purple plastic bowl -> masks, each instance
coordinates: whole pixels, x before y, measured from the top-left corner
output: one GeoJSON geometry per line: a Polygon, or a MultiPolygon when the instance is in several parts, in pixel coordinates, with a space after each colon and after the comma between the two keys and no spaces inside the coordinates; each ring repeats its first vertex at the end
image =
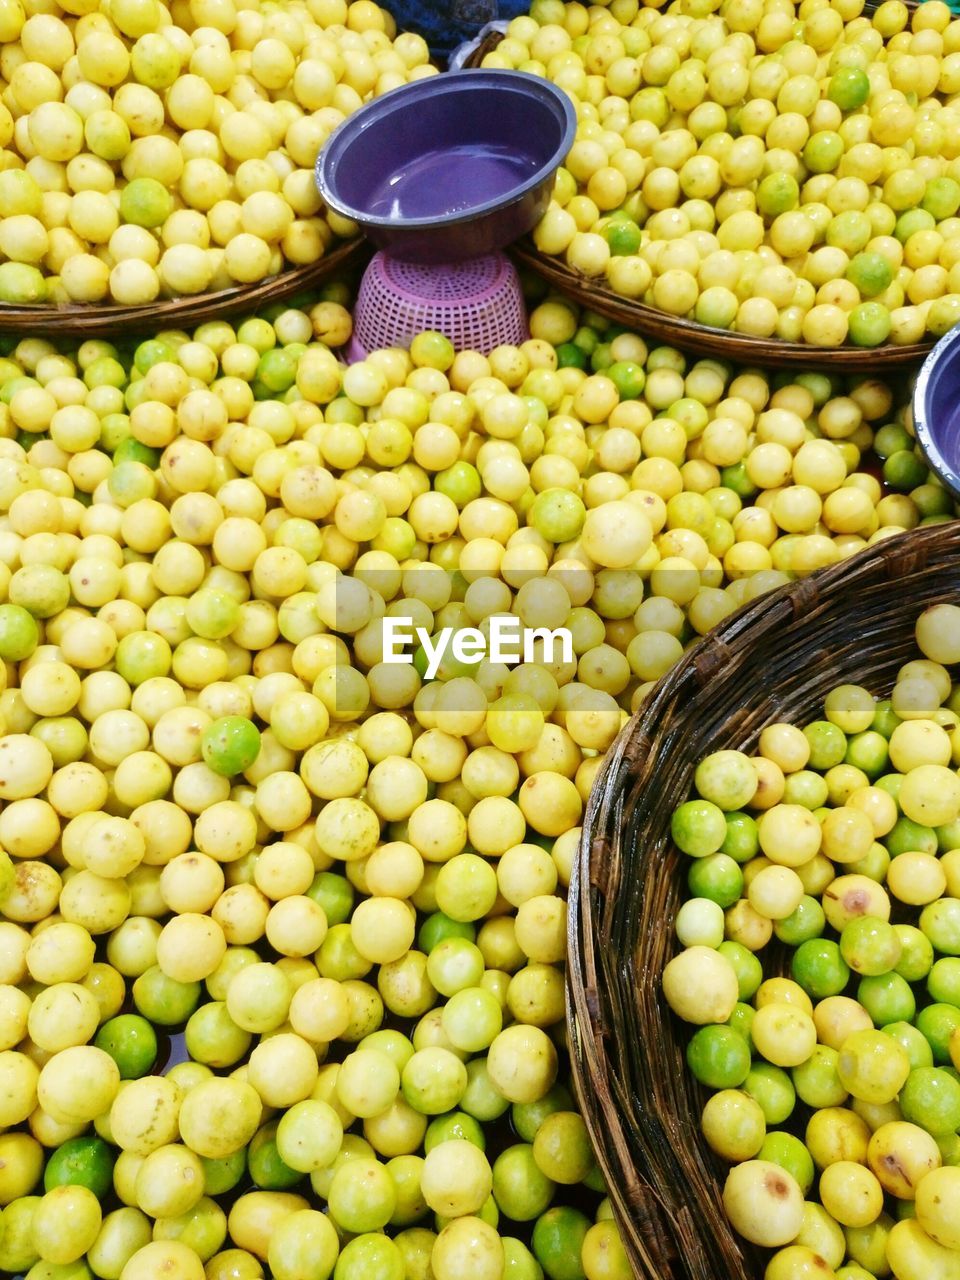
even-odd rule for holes
{"type": "Polygon", "coordinates": [[[941,338],[926,358],[916,381],[913,396],[913,418],[917,439],[930,467],[956,499],[960,500],[960,325],[941,338]]]}
{"type": "Polygon", "coordinates": [[[499,250],[524,235],[539,221],[550,199],[554,176],[573,142],[577,117],[570,97],[547,80],[526,73],[500,70],[469,70],[433,76],[402,86],[368,103],[337,128],[321,151],[316,164],[317,187],[331,209],[357,222],[369,239],[398,258],[421,263],[444,263],[499,250]]]}

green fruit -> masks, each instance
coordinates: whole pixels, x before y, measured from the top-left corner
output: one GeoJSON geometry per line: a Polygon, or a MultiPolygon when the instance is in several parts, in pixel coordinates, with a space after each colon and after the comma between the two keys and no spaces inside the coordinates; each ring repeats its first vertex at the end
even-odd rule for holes
{"type": "Polygon", "coordinates": [[[610,365],[606,370],[606,374],[614,383],[619,393],[621,400],[634,400],[642,394],[646,380],[646,375],[642,367],[634,362],[626,361],[618,361],[610,365]]]}
{"type": "Polygon", "coordinates": [[[469,1141],[481,1150],[485,1150],[486,1140],[482,1126],[472,1117],[461,1111],[455,1111],[436,1117],[427,1127],[424,1142],[424,1152],[429,1153],[432,1148],[442,1142],[456,1139],[469,1141]]]}
{"type": "Polygon", "coordinates": [[[402,1253],[393,1240],[381,1234],[370,1233],[356,1236],[345,1245],[336,1263],[333,1280],[355,1280],[359,1277],[381,1280],[404,1280],[406,1270],[402,1253]]]}
{"type": "Polygon", "coordinates": [[[889,286],[893,278],[893,270],[888,260],[878,253],[870,251],[863,251],[854,256],[847,267],[846,278],[855,285],[863,298],[868,299],[884,292],[889,286]]]}
{"type": "Polygon", "coordinates": [[[897,423],[891,423],[883,426],[876,432],[874,440],[874,450],[881,459],[885,459],[898,450],[913,448],[913,439],[903,426],[897,423]]]}
{"type": "Polygon", "coordinates": [[[134,354],[134,364],[139,373],[144,374],[155,364],[163,362],[171,362],[175,360],[175,352],[169,344],[160,339],[148,339],[138,345],[134,354]]]}
{"type": "Polygon", "coordinates": [[[904,244],[916,232],[922,230],[931,230],[935,228],[936,220],[933,214],[922,208],[916,208],[905,211],[898,218],[894,230],[894,235],[904,244]]]}
{"type": "Polygon", "coordinates": [[[82,1136],[67,1140],[50,1155],[44,1173],[44,1190],[49,1191],[56,1187],[67,1185],[77,1185],[85,1187],[100,1199],[111,1189],[115,1156],[114,1150],[101,1138],[92,1136],[82,1136]]]}
{"type": "Polygon", "coordinates": [[[790,970],[794,979],[812,999],[819,1000],[840,994],[844,989],[850,976],[850,970],[845,962],[838,944],[828,939],[816,937],[802,943],[793,954],[790,970]]]}
{"type": "Polygon", "coordinates": [[[202,990],[199,982],[181,983],[165,975],[155,964],[138,977],[133,985],[133,997],[136,1007],[151,1023],[161,1026],[175,1026],[186,1023],[198,1005],[202,990]]]}
{"type": "Polygon", "coordinates": [[[121,219],[128,223],[151,229],[162,225],[170,215],[174,208],[173,198],[169,191],[156,179],[148,177],[137,177],[130,182],[122,189],[120,208],[121,219]]]}
{"type": "Polygon", "coordinates": [[[296,378],[297,358],[284,348],[275,348],[262,354],[257,368],[256,376],[273,394],[285,392],[292,386],[296,378]]]}
{"type": "Polygon", "coordinates": [[[870,82],[866,73],[858,68],[852,67],[842,67],[833,74],[828,85],[827,97],[844,111],[855,111],[866,102],[870,91],[870,82]]]}
{"type": "Polygon", "coordinates": [[[671,824],[671,832],[674,842],[681,851],[692,857],[702,857],[718,852],[723,844],[727,834],[727,818],[717,805],[705,800],[692,800],[680,805],[674,813],[671,824]]]}
{"type": "Polygon", "coordinates": [[[247,1148],[241,1148],[230,1156],[217,1159],[201,1158],[205,1180],[204,1186],[205,1194],[209,1196],[218,1196],[232,1190],[243,1176],[246,1170],[247,1148]]]}
{"type": "Polygon", "coordinates": [[[154,469],[159,465],[160,455],[159,451],[151,448],[129,436],[119,442],[113,452],[113,459],[115,465],[128,461],[135,461],[154,469]]]}
{"type": "Polygon", "coordinates": [[[505,1261],[504,1280],[543,1280],[543,1270],[533,1255],[523,1243],[514,1237],[504,1236],[502,1240],[505,1261]]]}
{"type": "Polygon", "coordinates": [[[33,616],[23,607],[13,604],[2,604],[0,608],[0,658],[9,662],[19,662],[30,656],[36,648],[39,641],[39,629],[33,616]]]}
{"type": "Polygon", "coordinates": [[[949,177],[941,176],[928,180],[921,207],[929,213],[938,221],[954,216],[960,206],[960,183],[949,177]]]}
{"type": "Polygon", "coordinates": [[[259,1130],[250,1143],[247,1152],[247,1165],[252,1180],[257,1187],[267,1190],[284,1190],[294,1186],[304,1178],[303,1172],[293,1169],[285,1163],[278,1153],[276,1140],[277,1122],[271,1122],[259,1130]]]}
{"type": "Polygon", "coordinates": [[[697,322],[713,328],[727,329],[734,323],[739,307],[739,300],[732,291],[722,286],[712,286],[701,293],[695,305],[695,317],[697,322]]]}
{"type": "Polygon", "coordinates": [[[803,149],[803,160],[809,170],[816,174],[832,172],[837,166],[846,149],[843,139],[838,133],[831,130],[821,130],[810,137],[803,149]]]}
{"type": "Polygon", "coordinates": [[[746,863],[759,852],[759,838],[757,824],[754,818],[746,813],[734,812],[725,815],[726,832],[720,848],[721,853],[730,857],[739,864],[746,863]]]}
{"type": "Polygon", "coordinates": [[[255,762],[260,750],[260,733],[252,721],[242,716],[223,716],[212,722],[204,732],[201,744],[203,759],[209,768],[222,776],[230,777],[243,772],[255,762]]]}
{"type": "Polygon", "coordinates": [[[751,1062],[750,1047],[741,1035],[731,1028],[719,1025],[709,1025],[700,1028],[693,1036],[687,1048],[687,1062],[695,1077],[703,1084],[715,1089],[736,1088],[741,1085],[749,1073],[751,1062]]]}
{"type": "Polygon", "coordinates": [[[158,1051],[157,1038],[152,1026],[145,1018],[134,1014],[123,1014],[107,1021],[100,1029],[94,1042],[96,1047],[108,1053],[117,1064],[122,1079],[135,1079],[146,1075],[155,1063],[158,1051]]]}
{"type": "Polygon", "coordinates": [[[578,495],[564,489],[550,488],[539,493],[532,504],[528,516],[528,521],[538,533],[549,541],[558,544],[575,539],[579,534],[584,522],[586,511],[583,501],[578,495]]]}
{"type": "Polygon", "coordinates": [[[814,1162],[803,1142],[792,1134],[780,1131],[769,1132],[756,1158],[776,1164],[791,1174],[805,1194],[813,1184],[815,1173],[814,1162]]]}
{"type": "Polygon", "coordinates": [[[317,874],[306,894],[322,907],[331,928],[348,920],[351,914],[355,895],[353,888],[346,878],[333,872],[324,871],[317,874]]]}
{"type": "Polygon", "coordinates": [[[550,1280],[586,1280],[581,1260],[583,1245],[591,1224],[584,1214],[572,1208],[556,1207],[548,1210],[538,1219],[534,1227],[531,1241],[534,1254],[550,1280]]]}
{"type": "Polygon", "coordinates": [[[889,487],[900,492],[908,492],[925,482],[928,474],[926,464],[910,449],[903,449],[889,456],[884,464],[882,477],[889,487]]]}
{"type": "Polygon", "coordinates": [[[606,372],[615,361],[610,348],[610,340],[597,343],[590,355],[590,367],[594,373],[606,372]]]}
{"type": "Polygon", "coordinates": [[[557,354],[558,368],[572,367],[582,369],[586,369],[589,354],[580,346],[573,342],[562,343],[556,350],[557,354]]]}
{"type": "Polygon", "coordinates": [[[639,249],[642,238],[640,228],[633,221],[623,218],[612,220],[604,229],[603,234],[610,248],[611,255],[618,256],[635,254],[639,249]]]}
{"type": "Polygon", "coordinates": [[[783,172],[769,174],[762,180],[757,189],[757,208],[760,213],[771,218],[795,209],[799,201],[800,190],[796,179],[790,174],[783,172]]]}
{"type": "Polygon", "coordinates": [[[691,894],[695,897],[705,897],[725,908],[731,906],[742,896],[743,884],[743,874],[737,862],[727,854],[719,853],[692,862],[689,870],[687,880],[691,894]]]}
{"type": "Polygon", "coordinates": [[[860,304],[851,311],[848,318],[849,335],[852,343],[856,346],[870,348],[877,347],[886,342],[890,335],[892,323],[889,311],[883,304],[875,301],[869,301],[860,304]]]}
{"type": "Polygon", "coordinates": [[[482,485],[478,471],[471,463],[461,460],[437,474],[434,483],[435,490],[450,498],[460,508],[479,497],[482,492],[482,485]]]}
{"type": "Polygon", "coordinates": [[[912,1070],[900,1093],[898,1101],[905,1120],[920,1126],[937,1138],[955,1133],[960,1126],[960,1083],[943,1068],[921,1067],[912,1070]]]}
{"type": "Polygon", "coordinates": [[[557,1082],[539,1101],[528,1103],[513,1103],[511,1111],[511,1118],[518,1135],[525,1141],[532,1144],[540,1127],[547,1117],[558,1111],[569,1109],[573,1104],[572,1097],[568,1089],[557,1082]]]}
{"type": "Polygon", "coordinates": [[[493,1193],[498,1207],[504,1215],[514,1221],[530,1221],[542,1214],[550,1204],[555,1190],[555,1184],[539,1167],[534,1157],[534,1146],[522,1143],[507,1148],[495,1161],[493,1167],[493,1193]]]}

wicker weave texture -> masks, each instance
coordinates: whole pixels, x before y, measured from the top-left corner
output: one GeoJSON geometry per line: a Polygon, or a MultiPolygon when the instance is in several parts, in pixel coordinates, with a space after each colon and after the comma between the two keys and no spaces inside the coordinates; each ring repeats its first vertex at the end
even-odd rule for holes
{"type": "MultiPolygon", "coordinates": [[[[821,715],[824,696],[839,682],[860,682],[879,695],[890,691],[899,666],[916,655],[914,627],[921,609],[940,601],[960,602],[960,521],[901,534],[746,606],[693,647],[661,682],[618,737],[593,788],[570,892],[568,987],[568,1028],[575,1083],[638,1280],[761,1280],[764,1257],[735,1237],[723,1212],[720,1195],[725,1168],[700,1136],[699,1118],[706,1096],[685,1067],[685,1050],[691,1031],[671,1014],[661,994],[662,969],[678,948],[671,925],[684,896],[688,860],[670,842],[671,812],[689,796],[695,767],[706,754],[722,748],[752,750],[764,726],[782,720],[802,724],[821,715]]],[[[784,957],[775,953],[764,964],[769,977],[784,957]]]]}

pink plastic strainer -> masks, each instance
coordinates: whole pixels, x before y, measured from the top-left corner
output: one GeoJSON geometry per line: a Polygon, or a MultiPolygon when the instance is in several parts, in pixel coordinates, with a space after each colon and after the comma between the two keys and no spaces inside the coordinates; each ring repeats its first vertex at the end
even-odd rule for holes
{"type": "Polygon", "coordinates": [[[363,276],[354,313],[354,331],[346,354],[350,363],[364,358],[367,353],[387,347],[407,347],[417,334],[429,329],[441,332],[452,341],[457,350],[472,350],[487,354],[500,344],[520,344],[529,337],[522,291],[515,267],[503,253],[497,252],[459,262],[430,266],[398,260],[384,252],[376,253],[363,276]]]}

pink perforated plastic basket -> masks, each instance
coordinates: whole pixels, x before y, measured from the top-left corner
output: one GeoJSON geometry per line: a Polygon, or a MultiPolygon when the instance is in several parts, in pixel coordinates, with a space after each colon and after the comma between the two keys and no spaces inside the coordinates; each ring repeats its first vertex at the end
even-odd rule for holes
{"type": "Polygon", "coordinates": [[[384,252],[378,252],[367,267],[361,284],[354,314],[354,331],[346,356],[352,362],[364,358],[367,353],[387,347],[408,346],[417,334],[429,329],[441,332],[452,341],[457,350],[474,350],[486,354],[501,344],[519,344],[529,337],[522,291],[515,268],[505,255],[498,252],[460,262],[440,265],[424,265],[398,260],[384,252]]]}

